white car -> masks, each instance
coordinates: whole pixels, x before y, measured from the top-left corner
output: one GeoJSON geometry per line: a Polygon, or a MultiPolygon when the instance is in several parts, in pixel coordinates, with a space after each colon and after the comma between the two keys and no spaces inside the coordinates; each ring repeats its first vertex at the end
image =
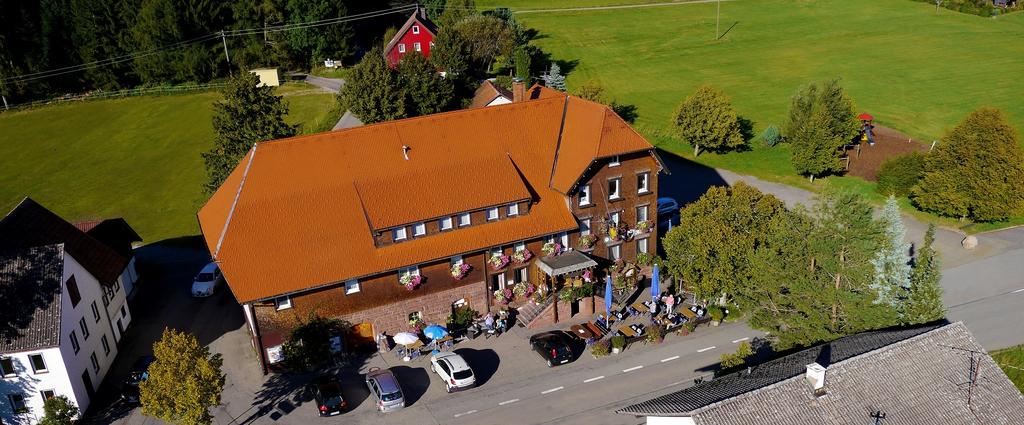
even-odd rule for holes
{"type": "Polygon", "coordinates": [[[458,354],[450,352],[442,352],[431,357],[431,370],[439,376],[445,383],[446,391],[450,393],[459,390],[473,387],[475,384],[475,377],[467,362],[458,354]]]}
{"type": "Polygon", "coordinates": [[[216,263],[212,262],[204,266],[194,279],[191,291],[193,297],[210,297],[224,281],[223,277],[216,263]]]}

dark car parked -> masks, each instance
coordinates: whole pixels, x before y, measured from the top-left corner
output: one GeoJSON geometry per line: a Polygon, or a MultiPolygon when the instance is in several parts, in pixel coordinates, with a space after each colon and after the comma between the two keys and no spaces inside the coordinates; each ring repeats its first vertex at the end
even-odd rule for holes
{"type": "Polygon", "coordinates": [[[573,360],[573,354],[572,349],[573,337],[561,331],[550,331],[537,334],[530,337],[530,344],[533,350],[537,352],[545,360],[548,367],[568,363],[573,360]]]}
{"type": "Polygon", "coordinates": [[[142,356],[136,360],[129,372],[128,376],[123,382],[121,393],[121,398],[127,402],[132,403],[140,403],[140,396],[139,385],[148,378],[148,374],[147,370],[149,366],[156,359],[152,356],[142,356]]]}
{"type": "Polygon", "coordinates": [[[342,393],[341,384],[334,378],[327,376],[321,376],[310,383],[309,390],[313,397],[320,416],[332,416],[342,413],[347,407],[347,403],[344,399],[342,393]]]}

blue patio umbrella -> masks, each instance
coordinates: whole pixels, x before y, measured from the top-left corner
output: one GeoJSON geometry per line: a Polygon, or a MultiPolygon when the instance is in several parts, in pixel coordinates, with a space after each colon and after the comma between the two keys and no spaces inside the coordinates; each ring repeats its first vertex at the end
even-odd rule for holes
{"type": "Polygon", "coordinates": [[[433,340],[441,339],[448,335],[448,330],[441,326],[437,325],[430,325],[423,329],[424,335],[433,340]]]}
{"type": "Polygon", "coordinates": [[[605,299],[605,306],[606,312],[605,316],[606,324],[610,323],[609,319],[610,317],[610,310],[612,305],[613,299],[612,284],[612,280],[611,276],[606,276],[605,299]]]}
{"type": "Polygon", "coordinates": [[[656,263],[653,268],[651,280],[651,291],[652,299],[656,302],[658,298],[660,291],[660,277],[659,268],[656,263]]]}

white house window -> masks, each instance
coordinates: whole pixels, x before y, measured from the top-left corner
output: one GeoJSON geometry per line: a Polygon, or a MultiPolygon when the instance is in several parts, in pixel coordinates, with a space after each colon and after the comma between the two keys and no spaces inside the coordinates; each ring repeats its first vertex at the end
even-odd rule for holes
{"type": "Polygon", "coordinates": [[[620,259],[621,257],[621,245],[616,245],[609,247],[609,256],[611,260],[616,261],[620,259]]]}
{"type": "Polygon", "coordinates": [[[518,204],[517,203],[513,203],[508,205],[507,210],[507,216],[515,216],[519,214],[518,204]]]}
{"type": "Polygon", "coordinates": [[[525,251],[526,249],[526,243],[524,242],[518,242],[514,244],[514,251],[517,252],[525,251]]]}
{"type": "Polygon", "coordinates": [[[620,186],[621,180],[620,178],[608,179],[608,189],[609,199],[614,200],[621,198],[620,186]]]}
{"type": "Polygon", "coordinates": [[[611,221],[617,226],[620,222],[621,216],[621,212],[616,211],[610,214],[611,221]]]}
{"type": "Polygon", "coordinates": [[[101,341],[105,356],[106,354],[107,356],[110,352],[110,348],[107,336],[105,334],[101,337],[101,341]]]}
{"type": "Polygon", "coordinates": [[[558,241],[565,250],[569,245],[569,238],[567,233],[561,233],[557,235],[558,241]]]}
{"type": "Polygon", "coordinates": [[[19,414],[24,413],[28,413],[29,410],[25,403],[24,396],[21,394],[14,393],[12,394],[8,394],[8,398],[13,411],[19,414]]]}
{"type": "Polygon", "coordinates": [[[292,307],[292,303],[289,296],[283,296],[281,297],[275,298],[274,303],[275,301],[275,306],[276,310],[281,310],[288,309],[292,307]]]}
{"type": "Polygon", "coordinates": [[[347,295],[356,293],[360,292],[360,286],[358,280],[352,279],[354,280],[349,280],[345,282],[345,294],[347,295]]]}
{"type": "Polygon", "coordinates": [[[588,185],[584,185],[580,187],[579,196],[579,206],[587,206],[591,204],[591,195],[590,191],[591,187],[588,183],[588,185]]]}
{"type": "Polygon", "coordinates": [[[426,230],[425,223],[420,222],[422,223],[417,223],[413,226],[414,232],[414,236],[422,236],[426,234],[426,230]]]}
{"type": "Polygon", "coordinates": [[[409,323],[413,323],[422,321],[422,313],[419,311],[416,311],[409,313],[408,317],[409,323]]]}
{"type": "Polygon", "coordinates": [[[0,358],[0,376],[5,377],[10,377],[16,375],[13,358],[9,357],[0,358]]]}
{"type": "Polygon", "coordinates": [[[418,52],[422,51],[421,50],[421,43],[419,42],[415,42],[414,45],[414,50],[418,52]]]}
{"type": "Polygon", "coordinates": [[[83,340],[87,340],[90,335],[88,327],[85,318],[81,318],[79,322],[80,327],[83,334],[83,340]]]}
{"type": "Polygon", "coordinates": [[[439,222],[440,228],[442,230],[451,230],[453,227],[453,221],[452,217],[446,217],[442,218],[439,222]]]}
{"type": "Polygon", "coordinates": [[[459,226],[469,226],[471,223],[471,214],[467,213],[459,215],[459,226]]]}
{"type": "Polygon", "coordinates": [[[400,43],[398,46],[398,49],[399,53],[405,53],[406,50],[405,45],[404,43],[400,43]]]}
{"type": "Polygon", "coordinates": [[[396,241],[403,240],[407,238],[407,234],[406,229],[405,227],[401,227],[393,230],[393,240],[396,241]]]}
{"type": "Polygon", "coordinates": [[[49,390],[44,390],[40,391],[40,394],[44,402],[55,397],[55,390],[51,389],[47,389],[49,390]]]}
{"type": "Polygon", "coordinates": [[[418,34],[420,33],[420,29],[418,25],[413,25],[412,28],[412,33],[414,34],[418,34]]]}
{"type": "Polygon", "coordinates": [[[514,271],[514,279],[516,283],[524,282],[528,282],[528,267],[523,267],[514,271]]]}
{"type": "Polygon", "coordinates": [[[645,172],[637,175],[637,192],[642,194],[649,192],[649,173],[645,172]]]}
{"type": "Polygon", "coordinates": [[[638,239],[637,242],[637,252],[640,253],[647,253],[648,251],[648,241],[647,237],[642,239],[638,239]]]}
{"type": "Polygon", "coordinates": [[[580,234],[583,235],[587,235],[591,234],[591,221],[590,217],[585,219],[581,219],[580,222],[580,234]]]}
{"type": "Polygon", "coordinates": [[[80,350],[80,345],[76,334],[74,330],[69,335],[73,350],[76,355],[80,350]]]}
{"type": "Polygon", "coordinates": [[[97,304],[94,300],[91,304],[92,313],[93,313],[94,319],[97,323],[100,320],[100,316],[97,304]]]}
{"type": "Polygon", "coordinates": [[[28,356],[34,373],[39,374],[48,372],[45,362],[41,354],[32,354],[28,356]]]}
{"type": "Polygon", "coordinates": [[[455,256],[451,257],[450,262],[450,266],[454,267],[454,266],[463,264],[464,260],[462,256],[455,256]]]}
{"type": "Polygon", "coordinates": [[[495,208],[491,208],[487,210],[487,220],[495,220],[499,218],[499,210],[496,206],[495,208]]]}
{"type": "Polygon", "coordinates": [[[399,278],[407,275],[412,276],[417,276],[420,274],[418,266],[410,266],[412,267],[400,268],[398,274],[399,278]]]}
{"type": "Polygon", "coordinates": [[[277,345],[275,346],[267,347],[266,350],[267,356],[267,360],[269,364],[275,364],[280,362],[284,360],[283,349],[282,345],[277,345]]]}
{"type": "Polygon", "coordinates": [[[92,352],[90,356],[90,361],[92,365],[93,369],[95,373],[98,373],[100,369],[100,366],[98,362],[97,357],[95,352],[92,352]]]}
{"type": "Polygon", "coordinates": [[[648,220],[648,207],[646,205],[642,206],[636,207],[636,213],[637,221],[644,221],[648,220]]]}
{"type": "Polygon", "coordinates": [[[495,247],[490,250],[490,255],[491,257],[501,255],[503,254],[503,250],[502,247],[498,246],[499,247],[495,247]]]}
{"type": "Polygon", "coordinates": [[[618,155],[612,157],[609,163],[609,167],[613,167],[621,165],[620,160],[620,159],[618,155]]]}

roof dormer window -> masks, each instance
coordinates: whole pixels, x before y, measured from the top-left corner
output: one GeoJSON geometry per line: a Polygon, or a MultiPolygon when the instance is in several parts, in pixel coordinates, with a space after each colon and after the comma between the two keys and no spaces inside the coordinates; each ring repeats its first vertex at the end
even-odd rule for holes
{"type": "Polygon", "coordinates": [[[412,33],[414,34],[418,34],[420,33],[420,29],[418,25],[413,25],[412,28],[412,33]]]}

